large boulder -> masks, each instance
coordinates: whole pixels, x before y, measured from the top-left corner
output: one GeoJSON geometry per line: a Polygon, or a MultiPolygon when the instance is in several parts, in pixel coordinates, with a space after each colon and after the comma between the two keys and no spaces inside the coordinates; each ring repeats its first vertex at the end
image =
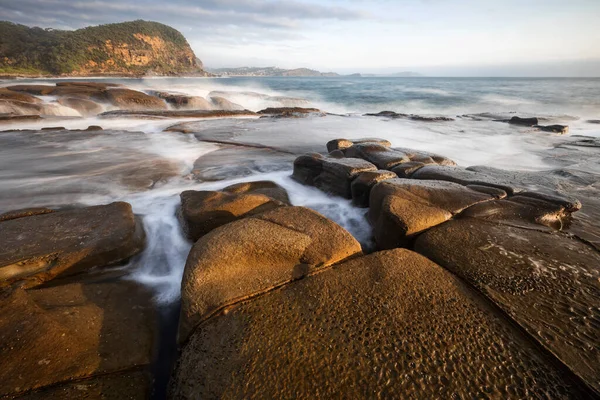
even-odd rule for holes
{"type": "Polygon", "coordinates": [[[375,185],[371,191],[370,200],[369,219],[374,228],[374,238],[379,248],[388,249],[406,245],[413,236],[423,231],[448,220],[454,215],[475,204],[492,200],[491,195],[475,191],[455,183],[443,181],[424,181],[397,178],[383,181],[375,185]]]}
{"type": "Polygon", "coordinates": [[[360,207],[369,207],[369,200],[371,189],[378,183],[384,180],[396,178],[397,176],[394,172],[383,170],[378,170],[376,171],[369,171],[360,173],[357,178],[352,181],[351,185],[352,199],[354,204],[360,207]]]}
{"type": "MultiPolygon", "coordinates": [[[[453,275],[420,255],[406,250],[396,249],[355,259],[236,305],[226,313],[209,319],[196,330],[182,349],[180,358],[171,380],[170,397],[181,399],[212,398],[345,398],[360,399],[383,398],[580,398],[588,395],[569,374],[546,357],[528,338],[476,292],[453,275]]],[[[234,287],[240,279],[236,276],[229,279],[234,287]]]]}
{"type": "Polygon", "coordinates": [[[9,285],[17,281],[23,281],[23,286],[31,287],[57,277],[75,274],[93,267],[102,267],[123,262],[144,249],[144,230],[128,203],[117,202],[111,204],[36,215],[0,222],[0,287],[9,285]]]}
{"type": "Polygon", "coordinates": [[[358,158],[344,158],[324,157],[319,154],[315,153],[298,157],[294,162],[293,178],[301,183],[314,186],[326,192],[350,199],[352,197],[351,186],[352,181],[362,172],[371,171],[376,171],[377,167],[371,163],[358,158]]]}
{"type": "Polygon", "coordinates": [[[362,252],[360,244],[343,228],[312,210],[302,207],[283,207],[230,223],[209,233],[196,242],[187,259],[182,284],[182,303],[179,336],[180,341],[184,341],[198,324],[236,302],[278,287],[292,280],[301,278],[321,267],[336,263],[362,252]]]}
{"type": "MultiPolygon", "coordinates": [[[[86,382],[81,382],[83,389],[79,392],[69,389],[72,381],[93,378],[98,386],[94,391],[105,395],[91,398],[121,398],[117,389],[127,389],[124,393],[132,392],[147,396],[150,388],[149,368],[153,355],[157,325],[156,311],[152,301],[152,293],[133,282],[118,281],[113,282],[81,284],[77,283],[25,291],[21,289],[3,292],[0,306],[0,397],[19,395],[30,390],[42,389],[37,398],[80,398],[86,393],[86,382]],[[118,381],[131,374],[136,375],[143,374],[146,378],[105,387],[104,382],[118,381]],[[74,396],[60,397],[59,393],[70,393],[74,396]]],[[[34,393],[25,398],[36,398],[34,393]]]]}
{"type": "Polygon", "coordinates": [[[244,217],[266,211],[289,204],[287,193],[284,189],[272,182],[266,181],[243,183],[230,186],[220,191],[195,191],[189,190],[181,193],[181,206],[178,212],[178,217],[186,235],[190,240],[195,241],[216,228],[244,217]]]}
{"type": "Polygon", "coordinates": [[[561,234],[551,234],[472,219],[463,219],[449,222],[430,230],[419,237],[415,244],[415,249],[446,268],[478,289],[495,303],[528,332],[536,340],[599,392],[600,348],[598,344],[598,318],[597,311],[600,307],[600,254],[591,246],[561,234]]]}
{"type": "Polygon", "coordinates": [[[25,92],[20,92],[9,90],[4,88],[0,88],[0,100],[15,101],[27,103],[39,104],[43,101],[37,97],[36,97],[25,92]]]}
{"type": "Polygon", "coordinates": [[[157,97],[148,95],[147,94],[129,89],[121,88],[114,89],[106,90],[106,97],[112,104],[120,108],[130,110],[162,110],[167,108],[166,103],[161,99],[157,97]]]}

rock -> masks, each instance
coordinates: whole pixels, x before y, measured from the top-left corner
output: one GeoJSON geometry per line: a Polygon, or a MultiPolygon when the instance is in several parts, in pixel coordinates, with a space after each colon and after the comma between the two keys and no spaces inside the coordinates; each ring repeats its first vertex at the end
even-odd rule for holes
{"type": "Polygon", "coordinates": [[[231,111],[240,110],[240,111],[245,109],[244,107],[238,104],[232,102],[222,97],[214,96],[210,98],[210,102],[211,101],[215,109],[231,111]]]}
{"type": "Polygon", "coordinates": [[[64,127],[60,126],[57,126],[53,127],[45,127],[41,128],[41,131],[64,131],[67,129],[64,127]]]}
{"type": "Polygon", "coordinates": [[[384,139],[372,138],[364,138],[360,139],[354,139],[350,140],[346,139],[337,139],[329,141],[326,146],[329,153],[335,150],[344,150],[356,144],[364,144],[371,143],[376,144],[387,147],[391,146],[390,142],[384,139]]]}
{"type": "MultiPolygon", "coordinates": [[[[97,382],[102,381],[110,382],[132,374],[143,373],[148,376],[154,345],[157,320],[151,292],[133,282],[117,281],[91,284],[76,283],[26,291],[18,288],[10,293],[5,290],[0,308],[0,396],[12,396],[36,389],[44,389],[46,393],[74,392],[69,387],[72,381],[91,378],[97,382]]],[[[124,389],[133,384],[140,393],[148,393],[150,388],[150,378],[118,385],[124,389]]],[[[95,390],[109,393],[115,390],[101,386],[95,390]]],[[[75,391],[77,395],[69,398],[79,398],[83,393],[75,391]]],[[[35,394],[28,394],[29,398],[36,398],[35,394]]],[[[115,398],[124,398],[114,392],[115,398]]],[[[65,398],[48,396],[43,398],[65,398]]]]}
{"type": "Polygon", "coordinates": [[[541,129],[539,130],[550,132],[562,134],[568,134],[569,132],[569,127],[565,125],[561,125],[555,124],[557,125],[551,125],[545,126],[539,125],[535,125],[534,128],[541,129]]]}
{"type": "MultiPolygon", "coordinates": [[[[99,115],[101,118],[131,118],[152,119],[181,118],[210,118],[233,117],[256,116],[256,113],[247,110],[239,111],[215,110],[177,110],[155,111],[151,110],[145,111],[115,110],[105,112],[99,115]]],[[[181,132],[185,129],[180,129],[180,123],[166,129],[166,131],[176,131],[184,133],[191,133],[189,132],[181,132]]]]}
{"type": "Polygon", "coordinates": [[[448,166],[432,165],[421,168],[414,173],[410,178],[424,180],[441,180],[458,183],[462,185],[474,185],[486,186],[502,190],[511,195],[522,190],[521,186],[501,177],[496,176],[492,176],[483,172],[474,171],[458,167],[448,166]]]}
{"type": "Polygon", "coordinates": [[[124,109],[131,110],[163,110],[167,108],[166,104],[163,100],[153,96],[150,96],[144,93],[124,88],[119,88],[117,89],[111,89],[106,91],[107,99],[114,105],[124,109]]]}
{"type": "Polygon", "coordinates": [[[527,118],[522,118],[517,116],[513,116],[508,122],[510,124],[520,125],[527,126],[534,126],[539,124],[538,118],[537,117],[527,118]]]}
{"type": "Polygon", "coordinates": [[[486,194],[488,194],[497,199],[503,199],[507,197],[509,195],[504,190],[493,187],[475,184],[467,184],[466,187],[472,190],[480,192],[486,194]]]}
{"type": "Polygon", "coordinates": [[[101,105],[90,100],[72,97],[68,97],[64,98],[60,98],[56,101],[62,105],[74,109],[78,112],[83,116],[91,116],[96,115],[100,113],[104,110],[101,105]]]}
{"type": "MultiPolygon", "coordinates": [[[[358,258],[238,304],[226,313],[209,319],[196,330],[182,349],[180,358],[172,377],[169,397],[180,399],[213,398],[350,398],[354,399],[399,398],[582,398],[587,395],[563,368],[559,368],[534,346],[532,341],[478,294],[450,273],[425,258],[406,250],[397,249],[358,258]]],[[[237,277],[231,277],[232,286],[237,285],[237,277]]]]}
{"type": "Polygon", "coordinates": [[[413,236],[448,220],[454,215],[475,204],[492,200],[490,195],[474,191],[455,183],[442,181],[421,181],[410,179],[402,179],[397,178],[383,181],[375,185],[371,191],[370,200],[369,219],[374,228],[374,237],[379,249],[388,249],[406,245],[413,236]]]}
{"type": "Polygon", "coordinates": [[[410,178],[414,172],[421,168],[425,166],[425,164],[421,162],[410,161],[397,165],[390,170],[400,178],[410,178]]]}
{"type": "Polygon", "coordinates": [[[360,207],[369,207],[369,198],[372,187],[379,182],[388,179],[397,178],[396,174],[390,171],[382,170],[378,170],[376,171],[362,172],[352,181],[351,185],[352,199],[354,204],[360,207]]]}
{"type": "Polygon", "coordinates": [[[40,120],[43,118],[39,115],[26,115],[6,114],[0,114],[0,122],[9,122],[30,121],[40,120]]]}
{"type": "Polygon", "coordinates": [[[288,169],[295,156],[266,148],[253,148],[241,146],[223,146],[216,150],[203,155],[194,162],[194,166],[192,173],[195,179],[202,181],[217,181],[229,179],[243,178],[258,173],[290,170],[288,169]]]}
{"type": "Polygon", "coordinates": [[[27,103],[38,104],[42,102],[42,100],[36,97],[31,95],[24,92],[20,92],[9,90],[4,88],[0,88],[0,100],[16,101],[21,102],[27,103]]]}
{"type": "Polygon", "coordinates": [[[213,105],[209,101],[202,97],[196,96],[191,96],[183,94],[166,92],[156,91],[150,91],[149,93],[154,96],[158,97],[164,100],[169,104],[178,109],[208,110],[213,110],[213,105]]]}
{"type": "Polygon", "coordinates": [[[260,114],[280,118],[295,118],[304,117],[317,114],[321,116],[326,115],[321,110],[314,108],[290,107],[280,107],[278,108],[268,108],[258,111],[258,114],[260,114]]]}
{"type": "MultiPolygon", "coordinates": [[[[254,192],[252,187],[233,187],[230,192],[224,191],[195,191],[189,190],[181,193],[181,206],[178,212],[179,221],[187,237],[194,242],[211,231],[221,226],[250,215],[266,211],[285,204],[264,194],[265,190],[254,192]]],[[[275,188],[266,188],[268,192],[281,196],[280,191],[275,188]]]]}
{"type": "Polygon", "coordinates": [[[84,131],[101,131],[104,129],[100,126],[95,125],[91,125],[87,127],[89,128],[84,129],[86,130],[84,131]]]}
{"type": "Polygon", "coordinates": [[[91,88],[101,90],[117,87],[122,87],[122,85],[116,83],[102,82],[96,82],[74,81],[63,81],[55,83],[57,87],[78,87],[91,88]]]}
{"type": "Polygon", "coordinates": [[[106,205],[96,206],[32,216],[4,221],[0,223],[0,287],[9,285],[14,282],[21,281],[23,287],[32,287],[56,277],[75,274],[94,267],[102,267],[122,262],[141,251],[144,246],[144,232],[140,222],[136,219],[128,203],[119,202],[106,205]]]}
{"type": "Polygon", "coordinates": [[[454,119],[449,117],[437,116],[427,116],[415,115],[411,115],[410,114],[409,119],[417,121],[428,122],[445,122],[454,121],[454,119]]]}
{"type": "Polygon", "coordinates": [[[17,92],[21,92],[28,93],[34,95],[50,95],[54,89],[55,90],[56,86],[52,85],[15,85],[6,87],[6,89],[17,92]]]}
{"type": "Polygon", "coordinates": [[[568,224],[570,213],[566,211],[564,207],[538,199],[517,195],[509,199],[499,200],[473,205],[462,213],[460,217],[469,217],[495,221],[521,227],[542,229],[531,224],[544,226],[559,230],[568,224]]]}
{"type": "Polygon", "coordinates": [[[340,150],[334,150],[329,153],[329,155],[330,157],[335,158],[345,158],[345,154],[340,150]]]}
{"type": "Polygon", "coordinates": [[[600,254],[588,245],[559,234],[550,234],[470,219],[452,221],[432,229],[420,236],[415,243],[415,249],[446,268],[478,289],[502,309],[532,336],[599,393],[600,384],[597,378],[600,367],[600,349],[598,345],[598,320],[597,311],[600,306],[600,254]]]}
{"type": "Polygon", "coordinates": [[[378,170],[376,166],[364,160],[355,158],[345,158],[339,159],[328,157],[324,157],[317,153],[297,157],[294,163],[294,171],[292,177],[299,182],[305,184],[314,186],[326,192],[350,199],[352,197],[351,186],[352,180],[362,172],[378,170]]]}
{"type": "Polygon", "coordinates": [[[38,215],[46,214],[54,212],[54,210],[47,208],[39,207],[37,208],[29,208],[10,211],[0,214],[0,222],[31,216],[38,215]]]}
{"type": "Polygon", "coordinates": [[[374,164],[380,169],[390,169],[399,164],[410,161],[407,155],[403,153],[382,145],[371,143],[365,143],[363,144],[356,144],[344,150],[345,157],[356,158],[361,158],[374,164]]]}
{"type": "Polygon", "coordinates": [[[419,150],[397,147],[392,148],[407,155],[411,161],[420,162],[425,164],[429,164],[433,163],[444,166],[455,166],[456,164],[454,161],[446,157],[433,153],[419,150]]]}
{"type": "Polygon", "coordinates": [[[378,113],[368,113],[364,115],[367,116],[375,116],[379,117],[396,118],[405,118],[410,116],[408,114],[404,114],[398,113],[391,111],[382,111],[378,113]]]}
{"type": "Polygon", "coordinates": [[[600,120],[587,120],[586,122],[594,124],[600,124],[600,120]]]}
{"type": "Polygon", "coordinates": [[[180,342],[184,341],[198,324],[232,304],[280,286],[292,280],[301,278],[319,268],[336,263],[361,252],[360,244],[344,229],[312,210],[302,207],[283,207],[227,224],[209,233],[195,243],[187,259],[182,285],[182,305],[179,336],[180,342]]]}
{"type": "Polygon", "coordinates": [[[222,191],[230,193],[239,194],[251,193],[252,194],[261,194],[267,196],[272,199],[279,201],[288,205],[291,203],[287,192],[285,189],[274,182],[270,181],[253,181],[251,182],[243,182],[225,187],[222,191]]]}

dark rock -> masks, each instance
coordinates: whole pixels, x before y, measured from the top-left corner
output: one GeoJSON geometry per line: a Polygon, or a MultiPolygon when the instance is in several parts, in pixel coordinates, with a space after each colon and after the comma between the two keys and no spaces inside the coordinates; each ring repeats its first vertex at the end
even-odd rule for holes
{"type": "Polygon", "coordinates": [[[474,191],[455,183],[443,181],[420,181],[412,179],[402,179],[397,178],[383,181],[375,185],[371,191],[370,200],[369,219],[373,226],[375,242],[380,249],[388,249],[406,245],[413,236],[448,220],[454,215],[475,204],[491,200],[492,196],[474,191]]]}
{"type": "Polygon", "coordinates": [[[586,122],[594,124],[600,124],[600,120],[587,120],[586,122]]]}
{"type": "Polygon", "coordinates": [[[406,118],[410,116],[408,114],[404,114],[398,113],[391,111],[382,111],[378,113],[368,113],[364,115],[367,116],[375,116],[379,117],[396,118],[406,118]]]}
{"type": "Polygon", "coordinates": [[[398,165],[392,168],[391,171],[396,174],[400,178],[410,178],[413,173],[426,165],[422,162],[410,161],[398,165]]]}
{"type": "Polygon", "coordinates": [[[415,246],[416,250],[449,270],[477,288],[501,308],[536,340],[545,347],[598,392],[600,388],[597,372],[600,368],[600,349],[597,344],[598,320],[596,312],[600,306],[600,254],[588,245],[560,234],[550,234],[471,219],[463,219],[449,222],[426,232],[417,239],[415,246]]]}
{"type": "Polygon", "coordinates": [[[357,177],[360,172],[373,171],[377,170],[376,166],[364,160],[355,158],[345,158],[339,159],[321,156],[320,154],[309,154],[297,158],[294,162],[294,171],[292,177],[299,182],[305,184],[314,186],[326,192],[350,199],[352,197],[351,186],[352,180],[357,177]]]}
{"type": "Polygon", "coordinates": [[[121,108],[129,110],[163,110],[167,108],[166,103],[160,98],[148,95],[144,93],[124,88],[119,88],[115,89],[106,90],[106,97],[112,104],[121,108]]]}
{"type": "Polygon", "coordinates": [[[43,118],[39,115],[26,115],[6,114],[0,114],[0,122],[11,122],[28,121],[39,120],[43,118]]]}
{"type": "Polygon", "coordinates": [[[63,131],[67,128],[58,126],[59,127],[45,127],[41,128],[41,131],[63,131]]]}
{"type": "Polygon", "coordinates": [[[356,144],[376,144],[387,147],[391,146],[390,142],[384,139],[372,138],[364,138],[360,139],[354,139],[350,140],[346,139],[337,139],[329,141],[326,146],[329,153],[335,150],[344,150],[356,144]]]}
{"type": "MultiPolygon", "coordinates": [[[[142,373],[148,378],[128,383],[122,382],[117,386],[139,395],[148,393],[150,388],[149,365],[152,360],[157,320],[151,292],[134,282],[119,281],[88,284],[77,283],[26,291],[21,289],[4,292],[0,307],[0,396],[16,396],[33,389],[43,389],[37,394],[28,394],[26,398],[80,398],[91,393],[73,391],[69,386],[72,381],[91,378],[97,382],[109,382],[136,373],[142,373]],[[64,390],[75,395],[71,397],[59,397],[64,390]]],[[[113,388],[100,386],[96,390],[108,397],[99,396],[94,398],[124,398],[113,388]]],[[[86,382],[79,382],[85,387],[86,382]]]]}
{"type": "Polygon", "coordinates": [[[551,125],[545,126],[539,125],[535,125],[534,127],[543,131],[551,132],[555,133],[564,134],[568,134],[569,132],[569,127],[565,125],[551,125]]]}
{"type": "MultiPolygon", "coordinates": [[[[379,398],[525,398],[529,397],[582,398],[586,396],[566,372],[558,368],[537,350],[529,338],[507,321],[505,317],[473,290],[447,271],[413,252],[397,249],[358,258],[231,307],[228,312],[210,319],[195,331],[183,348],[171,381],[170,398],[184,399],[207,398],[346,398],[358,399],[379,398]]],[[[238,285],[238,273],[224,279],[219,273],[224,288],[238,285]]],[[[244,269],[245,275],[256,269],[244,269]]]]}
{"type": "Polygon", "coordinates": [[[520,125],[527,126],[534,126],[539,124],[539,121],[537,117],[527,118],[523,118],[516,116],[515,116],[508,120],[509,125],[510,124],[520,125]]]}
{"type": "Polygon", "coordinates": [[[279,118],[294,118],[305,117],[311,115],[317,115],[324,116],[325,114],[321,110],[314,108],[290,107],[280,107],[278,108],[269,108],[258,111],[258,114],[271,116],[279,118]]]}
{"type": "Polygon", "coordinates": [[[58,98],[57,102],[62,105],[73,109],[80,113],[83,116],[93,116],[101,113],[104,109],[101,105],[93,101],[85,99],[73,97],[67,97],[63,98],[58,98]]]}
{"type": "Polygon", "coordinates": [[[409,119],[417,121],[428,122],[445,122],[454,121],[454,119],[449,117],[437,116],[432,117],[432,116],[411,115],[410,114],[409,119]]]}
{"type": "Polygon", "coordinates": [[[346,157],[355,158],[360,158],[375,164],[380,169],[386,169],[388,170],[399,164],[410,161],[407,155],[403,153],[382,145],[371,143],[364,143],[362,144],[356,144],[344,150],[346,157]]]}
{"type": "Polygon", "coordinates": [[[95,125],[91,125],[87,127],[89,128],[84,129],[86,130],[84,131],[101,131],[104,129],[100,126],[95,125]]]}
{"type": "MultiPolygon", "coordinates": [[[[150,110],[146,111],[115,110],[102,113],[99,116],[103,118],[140,118],[144,119],[161,118],[208,118],[227,117],[250,116],[255,116],[256,113],[246,110],[239,111],[217,110],[177,110],[155,111],[150,110]]],[[[174,131],[181,132],[179,125],[177,125],[166,129],[166,131],[174,131]]],[[[183,133],[190,133],[188,132],[182,132],[183,133]]]]}
{"type": "Polygon", "coordinates": [[[394,172],[383,170],[373,171],[363,172],[358,175],[356,179],[353,180],[351,185],[352,199],[354,204],[360,207],[369,207],[369,198],[372,187],[379,182],[388,179],[396,178],[397,176],[394,172]]]}
{"type": "Polygon", "coordinates": [[[281,207],[268,212],[224,225],[201,238],[193,247],[188,257],[182,283],[182,305],[179,338],[183,343],[198,324],[225,307],[242,299],[246,299],[304,276],[315,269],[338,262],[361,252],[360,244],[344,229],[314,211],[301,207],[281,207]]]}
{"type": "Polygon", "coordinates": [[[55,211],[48,208],[39,207],[37,208],[30,208],[22,209],[6,212],[0,215],[0,222],[5,221],[26,217],[51,213],[55,211]]]}
{"type": "Polygon", "coordinates": [[[340,150],[334,150],[329,153],[329,155],[330,157],[335,158],[345,158],[345,154],[340,150]]]}
{"type": "MultiPolygon", "coordinates": [[[[265,195],[264,191],[253,192],[252,187],[237,187],[232,192],[208,191],[195,191],[189,190],[181,193],[181,206],[178,212],[178,218],[187,237],[194,242],[211,231],[221,226],[250,215],[263,212],[286,204],[265,195]]],[[[281,196],[280,191],[270,187],[267,191],[281,196]]]]}
{"type": "Polygon", "coordinates": [[[122,262],[141,251],[144,246],[144,231],[140,223],[134,216],[128,203],[118,202],[112,204],[37,215],[0,222],[0,288],[20,280],[25,287],[36,286],[57,276],[66,276],[81,272],[94,267],[102,267],[122,262]]]}

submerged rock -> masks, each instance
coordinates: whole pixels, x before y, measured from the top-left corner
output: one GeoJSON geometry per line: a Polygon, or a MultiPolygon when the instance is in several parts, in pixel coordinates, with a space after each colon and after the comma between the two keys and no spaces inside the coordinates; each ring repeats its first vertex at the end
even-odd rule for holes
{"type": "Polygon", "coordinates": [[[536,340],[545,347],[598,392],[600,388],[598,373],[600,369],[600,350],[598,346],[598,310],[600,306],[600,254],[589,245],[560,234],[551,234],[470,219],[450,221],[419,236],[415,244],[415,249],[446,268],[477,288],[501,308],[536,340]]]}
{"type": "Polygon", "coordinates": [[[285,190],[272,182],[260,182],[234,185],[226,188],[221,191],[195,191],[189,190],[181,193],[181,206],[178,212],[178,218],[187,237],[194,242],[218,227],[248,216],[286,205],[289,201],[285,190]]]}
{"type": "Polygon", "coordinates": [[[268,108],[258,111],[258,114],[274,117],[281,118],[296,118],[305,117],[311,115],[317,115],[324,116],[325,114],[321,110],[314,108],[290,107],[280,107],[278,108],[268,108]]]}
{"type": "Polygon", "coordinates": [[[547,125],[549,126],[536,125],[533,127],[543,131],[552,132],[554,133],[565,134],[569,133],[569,127],[565,125],[561,125],[555,124],[557,125],[547,125]]]}
{"type": "MultiPolygon", "coordinates": [[[[225,313],[206,320],[191,336],[182,349],[180,358],[171,380],[170,397],[184,399],[207,398],[482,398],[523,398],[530,397],[579,398],[587,396],[565,370],[559,369],[533,345],[529,338],[511,324],[473,290],[447,271],[423,257],[406,250],[396,249],[355,259],[243,302],[239,302],[225,313]]],[[[240,274],[224,275],[225,262],[220,261],[219,287],[230,288],[239,285],[240,274]]],[[[254,275],[268,278],[263,269],[245,268],[243,277],[254,275]]],[[[206,281],[202,291],[223,293],[206,281]]],[[[268,247],[270,254],[280,254],[281,250],[268,247]]]]}
{"type": "Polygon", "coordinates": [[[59,276],[72,275],[96,267],[104,267],[122,262],[140,252],[144,247],[144,231],[140,223],[135,217],[129,203],[117,202],[112,204],[30,216],[0,222],[0,287],[9,285],[14,282],[21,281],[23,287],[32,287],[59,276]]]}
{"type": "Polygon", "coordinates": [[[270,211],[227,224],[202,237],[193,247],[187,259],[182,285],[182,305],[179,336],[181,342],[185,341],[197,325],[225,307],[282,285],[292,280],[300,278],[320,267],[333,264],[361,252],[360,244],[344,229],[314,211],[301,207],[281,207],[270,211]]]}
{"type": "Polygon", "coordinates": [[[520,125],[527,126],[535,126],[539,124],[539,121],[537,117],[526,118],[522,118],[517,116],[513,116],[510,120],[506,121],[510,124],[520,125]]]}
{"type": "Polygon", "coordinates": [[[89,284],[76,283],[25,291],[21,289],[1,293],[0,311],[0,397],[24,395],[26,399],[79,398],[98,394],[96,398],[122,398],[127,393],[134,393],[134,398],[147,398],[151,387],[149,368],[154,351],[157,322],[155,307],[152,303],[152,293],[134,282],[121,281],[89,284]],[[76,391],[72,382],[89,378],[93,381],[76,382],[82,386],[76,391]],[[24,393],[38,388],[38,392],[24,393]],[[87,393],[88,384],[93,390],[87,393]]]}

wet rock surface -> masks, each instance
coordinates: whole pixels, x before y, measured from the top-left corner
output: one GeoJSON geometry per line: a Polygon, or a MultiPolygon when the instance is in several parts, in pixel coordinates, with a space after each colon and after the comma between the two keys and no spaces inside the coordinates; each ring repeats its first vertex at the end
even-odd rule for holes
{"type": "Polygon", "coordinates": [[[306,117],[312,115],[318,115],[322,116],[326,114],[320,110],[315,108],[289,107],[280,107],[278,108],[268,108],[258,111],[258,115],[259,114],[266,116],[278,118],[297,118],[306,117]]]}
{"type": "Polygon", "coordinates": [[[329,398],[338,397],[361,398],[410,398],[552,397],[575,398],[586,395],[569,377],[540,354],[527,338],[475,292],[449,273],[425,258],[409,251],[399,249],[374,254],[344,263],[231,308],[227,313],[210,319],[196,330],[184,346],[171,382],[170,396],[174,398],[329,398]]]}
{"type": "Polygon", "coordinates": [[[220,310],[242,299],[246,299],[302,277],[320,267],[333,264],[361,252],[360,244],[344,229],[317,213],[304,207],[282,207],[227,224],[202,237],[192,248],[187,260],[182,285],[182,304],[179,337],[180,341],[185,341],[196,326],[220,310]]]}
{"type": "Polygon", "coordinates": [[[79,398],[83,395],[93,398],[119,398],[126,393],[136,393],[135,398],[150,392],[149,366],[154,349],[156,313],[151,302],[152,293],[135,283],[121,282],[105,282],[89,284],[76,283],[32,290],[2,291],[0,305],[0,344],[2,355],[0,359],[0,395],[10,397],[25,394],[24,398],[79,398]],[[40,392],[26,393],[39,388],[40,392]],[[75,397],[60,397],[69,394],[75,397]]]}
{"type": "Polygon", "coordinates": [[[32,287],[59,276],[73,275],[94,267],[104,267],[122,262],[144,249],[144,229],[135,217],[129,204],[121,202],[102,206],[96,206],[66,211],[61,211],[9,220],[0,222],[0,230],[2,234],[0,241],[0,286],[5,286],[21,281],[23,286],[32,287]]]}
{"type": "MultiPolygon", "coordinates": [[[[201,110],[170,110],[162,111],[146,110],[138,111],[120,110],[108,111],[100,114],[100,117],[107,118],[161,118],[215,118],[232,117],[255,116],[256,113],[246,110],[201,110]]],[[[179,131],[174,128],[168,128],[172,131],[179,131]]]]}
{"type": "Polygon", "coordinates": [[[430,230],[417,239],[415,249],[479,289],[524,328],[536,340],[548,349],[596,390],[600,392],[597,378],[600,356],[597,333],[600,322],[598,311],[600,304],[600,254],[588,245],[559,234],[549,234],[531,230],[505,226],[472,219],[465,219],[449,222],[430,230]]]}

